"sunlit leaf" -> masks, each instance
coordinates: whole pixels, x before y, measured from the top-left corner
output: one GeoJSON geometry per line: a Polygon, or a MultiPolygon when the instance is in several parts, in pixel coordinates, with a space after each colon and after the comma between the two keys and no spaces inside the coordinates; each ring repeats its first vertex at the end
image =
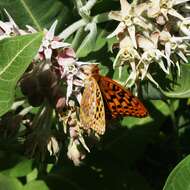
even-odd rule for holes
{"type": "Polygon", "coordinates": [[[23,190],[32,190],[36,189],[37,190],[37,189],[42,190],[49,190],[48,186],[46,185],[44,181],[36,180],[38,181],[33,181],[29,183],[26,184],[23,188],[23,190]]]}
{"type": "Polygon", "coordinates": [[[2,115],[9,110],[13,102],[14,95],[15,91],[15,86],[17,82],[28,66],[29,65],[36,54],[38,50],[42,40],[43,34],[41,33],[37,33],[35,34],[27,35],[14,37],[6,39],[0,41],[0,49],[1,53],[0,56],[0,116],[2,115]]]}
{"type": "Polygon", "coordinates": [[[10,169],[3,171],[2,173],[12,177],[21,177],[26,175],[32,171],[32,167],[33,161],[31,160],[24,160],[22,161],[15,166],[10,169]]]}
{"type": "Polygon", "coordinates": [[[22,185],[20,181],[15,178],[7,176],[0,174],[0,190],[22,190],[22,185]]]}
{"type": "Polygon", "coordinates": [[[13,18],[18,25],[23,28],[27,25],[31,25],[32,26],[39,31],[43,29],[44,28],[49,28],[52,23],[57,19],[59,21],[58,24],[57,28],[63,28],[65,25],[67,20],[71,18],[71,14],[68,14],[69,12],[68,8],[58,0],[41,0],[39,4],[39,0],[27,0],[23,1],[21,0],[17,0],[11,1],[13,0],[1,0],[0,3],[1,12],[5,8],[13,18]]]}
{"type": "Polygon", "coordinates": [[[188,156],[180,162],[172,171],[167,179],[167,180],[164,186],[163,190],[189,190],[190,184],[190,156],[188,156]]]}
{"type": "Polygon", "coordinates": [[[163,89],[163,87],[161,90],[164,95],[171,98],[186,98],[190,97],[190,79],[189,75],[190,71],[190,65],[188,64],[183,64],[180,66],[181,72],[180,76],[175,76],[177,77],[176,79],[178,80],[172,80],[174,81],[169,83],[171,83],[169,87],[167,89],[163,89]]]}

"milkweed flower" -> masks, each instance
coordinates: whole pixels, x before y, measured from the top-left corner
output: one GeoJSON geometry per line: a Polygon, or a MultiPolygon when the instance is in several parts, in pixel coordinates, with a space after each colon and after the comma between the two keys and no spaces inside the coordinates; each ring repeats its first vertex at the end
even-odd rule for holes
{"type": "Polygon", "coordinates": [[[65,43],[59,40],[59,38],[55,36],[55,30],[57,23],[57,19],[52,25],[48,31],[46,29],[44,30],[45,34],[45,36],[42,41],[42,43],[40,47],[39,51],[42,55],[43,53],[45,57],[45,59],[49,60],[51,58],[53,50],[55,49],[62,48],[70,46],[70,44],[69,43],[65,43]]]}
{"type": "Polygon", "coordinates": [[[47,148],[50,154],[50,156],[55,155],[56,156],[59,152],[59,145],[55,137],[53,136],[51,136],[48,141],[47,146],[47,148]]]}
{"type": "Polygon", "coordinates": [[[20,29],[16,23],[7,11],[4,9],[5,12],[9,20],[10,21],[4,22],[0,20],[0,40],[4,39],[5,38],[21,35],[25,35],[27,34],[36,32],[36,30],[30,26],[28,25],[26,25],[27,30],[24,30],[20,29]]]}
{"type": "Polygon", "coordinates": [[[126,80],[126,85],[129,87],[135,84],[138,79],[143,80],[146,78],[153,82],[158,87],[159,85],[153,77],[149,68],[151,64],[157,63],[165,74],[170,74],[171,67],[176,67],[180,76],[180,64],[188,62],[187,60],[189,55],[189,47],[188,43],[190,39],[190,20],[180,9],[184,8],[185,3],[190,1],[188,0],[157,0],[143,1],[137,4],[135,0],[131,5],[127,0],[120,0],[121,7],[121,11],[110,11],[110,18],[119,22],[117,28],[107,37],[110,38],[116,36],[119,43],[119,51],[113,65],[115,69],[117,65],[120,69],[120,77],[121,75],[121,67],[127,64],[131,69],[129,76],[126,80]]]}

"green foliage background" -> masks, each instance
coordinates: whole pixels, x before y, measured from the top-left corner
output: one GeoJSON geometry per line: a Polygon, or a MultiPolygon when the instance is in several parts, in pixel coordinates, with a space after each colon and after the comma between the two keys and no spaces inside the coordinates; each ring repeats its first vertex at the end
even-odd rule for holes
{"type": "MultiPolygon", "coordinates": [[[[165,77],[162,72],[157,68],[152,68],[156,71],[154,76],[159,83],[160,89],[156,88],[153,84],[146,82],[142,86],[142,92],[143,96],[146,100],[145,104],[149,111],[150,117],[142,119],[130,118],[125,118],[114,123],[108,123],[108,129],[105,135],[95,147],[91,148],[91,152],[80,167],[75,167],[72,162],[67,159],[65,146],[62,149],[57,163],[54,158],[47,155],[47,159],[42,162],[36,159],[29,159],[25,154],[23,143],[23,139],[19,138],[22,134],[22,128],[19,132],[11,128],[11,121],[8,122],[10,127],[7,134],[2,133],[0,128],[0,189],[15,190],[28,190],[32,189],[49,190],[71,189],[75,190],[96,189],[121,190],[126,189],[141,190],[188,190],[190,183],[190,177],[189,173],[190,163],[190,158],[188,155],[190,152],[190,107],[189,103],[190,91],[190,65],[181,65],[181,77],[176,78],[172,75],[165,77]]],[[[42,33],[35,34],[7,39],[0,41],[0,114],[2,115],[9,110],[14,98],[16,83],[32,60],[38,49],[42,38],[42,33]]],[[[72,23],[80,18],[72,1],[60,0],[42,0],[44,1],[30,0],[0,0],[1,20],[7,20],[2,10],[5,8],[10,14],[18,25],[22,28],[27,24],[31,25],[41,32],[45,28],[49,28],[56,18],[59,22],[57,29],[57,34],[72,23]]],[[[117,23],[113,21],[94,26],[93,30],[88,33],[82,29],[78,30],[76,34],[67,40],[71,42],[81,60],[85,61],[94,60],[101,63],[101,71],[103,75],[107,75],[118,80],[118,71],[112,69],[112,64],[115,54],[110,52],[112,43],[105,38],[113,30],[117,23]]],[[[92,15],[94,15],[112,10],[119,9],[119,2],[112,0],[100,0],[95,6],[92,11],[92,15]]],[[[126,69],[123,69],[122,75],[126,80],[126,69]]],[[[18,88],[15,93],[19,93],[18,88]]]]}

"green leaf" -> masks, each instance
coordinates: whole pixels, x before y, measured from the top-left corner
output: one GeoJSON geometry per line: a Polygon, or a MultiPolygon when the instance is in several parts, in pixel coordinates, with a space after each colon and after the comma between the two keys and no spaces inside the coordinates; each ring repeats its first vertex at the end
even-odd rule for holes
{"type": "Polygon", "coordinates": [[[13,100],[15,92],[15,86],[17,82],[28,66],[31,62],[35,55],[36,55],[42,40],[43,34],[41,33],[36,33],[34,34],[14,37],[5,39],[1,41],[0,42],[0,53],[1,51],[0,58],[0,116],[2,115],[9,110],[13,102],[13,100]]]}
{"type": "Polygon", "coordinates": [[[39,0],[13,0],[15,1],[9,0],[1,0],[0,3],[0,8],[2,12],[3,10],[1,9],[5,8],[19,26],[23,28],[26,25],[30,25],[40,31],[44,28],[49,28],[52,23],[57,19],[59,22],[57,28],[62,27],[66,24],[66,20],[70,19],[72,14],[68,14],[69,12],[68,8],[61,3],[60,1],[56,0],[41,0],[39,4],[39,0]]]}
{"type": "Polygon", "coordinates": [[[164,186],[163,190],[189,190],[190,188],[190,159],[190,155],[189,155],[178,164],[173,170],[170,174],[166,181],[165,185],[164,186]]]}
{"type": "Polygon", "coordinates": [[[171,103],[166,104],[164,101],[158,100],[152,100],[152,106],[149,108],[148,109],[150,116],[144,118],[126,117],[122,119],[121,125],[126,127],[126,125],[129,129],[137,126],[141,126],[147,124],[151,124],[151,122],[153,122],[160,125],[161,126],[163,121],[165,120],[165,117],[169,116],[171,113],[171,111],[169,107],[169,104],[173,104],[174,111],[178,108],[179,102],[178,100],[175,101],[171,103]]]}
{"type": "Polygon", "coordinates": [[[33,171],[26,176],[27,180],[27,182],[30,182],[36,179],[38,175],[38,170],[35,168],[33,171]]]}
{"type": "Polygon", "coordinates": [[[10,169],[3,171],[2,174],[8,175],[12,177],[20,177],[24,176],[28,174],[32,171],[32,167],[33,161],[31,160],[24,160],[18,164],[10,169]]]}
{"type": "Polygon", "coordinates": [[[180,66],[181,72],[180,76],[179,78],[178,76],[176,81],[172,79],[172,83],[170,85],[167,89],[163,89],[163,87],[161,90],[164,95],[171,98],[186,98],[190,97],[190,76],[189,78],[190,72],[190,65],[188,64],[183,64],[180,66]]]}
{"type": "Polygon", "coordinates": [[[154,85],[154,84],[149,81],[146,81],[146,83],[142,84],[141,88],[142,90],[142,95],[144,99],[160,100],[165,98],[164,94],[160,92],[162,91],[154,85]]]}
{"type": "Polygon", "coordinates": [[[22,188],[22,184],[15,178],[7,176],[0,174],[0,190],[21,190],[22,188]]]}
{"type": "MultiPolygon", "coordinates": [[[[171,111],[169,107],[169,104],[173,104],[174,111],[178,108],[179,102],[178,100],[175,100],[167,104],[167,103],[161,100],[154,100],[152,101],[151,101],[156,109],[160,112],[165,116],[167,116],[171,114],[171,111]]],[[[150,112],[151,114],[151,109],[150,112]]]]}
{"type": "Polygon", "coordinates": [[[45,182],[39,180],[37,181],[33,181],[29,183],[24,186],[23,190],[35,190],[33,189],[40,190],[49,190],[48,186],[45,184],[45,182]]]}

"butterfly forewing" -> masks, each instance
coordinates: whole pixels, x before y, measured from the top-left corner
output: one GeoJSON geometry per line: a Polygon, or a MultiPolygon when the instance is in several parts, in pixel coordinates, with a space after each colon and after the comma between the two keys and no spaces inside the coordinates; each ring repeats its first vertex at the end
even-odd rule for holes
{"type": "Polygon", "coordinates": [[[99,78],[99,83],[100,89],[104,98],[106,105],[108,109],[111,113],[111,116],[114,118],[127,116],[144,117],[148,115],[148,111],[137,97],[133,96],[131,92],[125,89],[119,84],[111,79],[107,77],[103,77],[103,76],[99,78]]]}
{"type": "Polygon", "coordinates": [[[94,130],[96,133],[101,135],[104,134],[105,130],[105,112],[103,100],[101,92],[98,84],[94,78],[93,77],[89,77],[85,82],[85,85],[82,97],[80,108],[80,119],[82,127],[87,130],[90,129],[94,130]]]}

